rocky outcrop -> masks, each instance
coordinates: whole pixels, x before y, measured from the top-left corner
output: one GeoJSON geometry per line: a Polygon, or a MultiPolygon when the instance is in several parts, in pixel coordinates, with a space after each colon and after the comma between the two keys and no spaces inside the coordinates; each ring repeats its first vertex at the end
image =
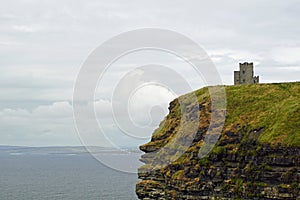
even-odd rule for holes
{"type": "MultiPolygon", "coordinates": [[[[208,155],[202,158],[201,151],[205,145],[205,138],[210,125],[211,105],[207,87],[196,92],[198,99],[198,110],[193,109],[194,105],[186,105],[188,113],[179,113],[180,107],[178,99],[170,103],[169,114],[154,133],[150,142],[140,147],[145,153],[140,160],[146,164],[140,168],[138,175],[140,180],[136,186],[136,193],[140,199],[252,199],[300,199],[300,146],[299,142],[300,132],[300,83],[286,83],[282,84],[252,85],[226,87],[227,99],[227,115],[220,139],[208,155]],[[199,126],[190,145],[181,152],[179,156],[172,160],[181,147],[180,145],[174,145],[167,148],[167,155],[158,151],[164,148],[179,132],[178,126],[182,125],[181,120],[193,121],[191,116],[199,116],[199,126]],[[162,164],[166,159],[170,158],[171,162],[162,164]],[[277,100],[272,99],[272,95],[276,96],[277,100]],[[285,121],[286,115],[290,116],[285,121]],[[252,92],[256,94],[253,98],[252,92]]],[[[188,138],[189,133],[183,137],[188,138]]]]}

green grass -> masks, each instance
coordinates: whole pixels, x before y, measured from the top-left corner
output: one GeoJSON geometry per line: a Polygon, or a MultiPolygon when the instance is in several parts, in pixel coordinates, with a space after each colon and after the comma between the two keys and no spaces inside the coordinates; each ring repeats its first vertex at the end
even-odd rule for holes
{"type": "MultiPolygon", "coordinates": [[[[226,96],[226,114],[227,112],[224,131],[238,131],[240,130],[233,127],[243,127],[250,135],[255,130],[265,129],[258,137],[258,141],[263,144],[279,145],[296,147],[300,147],[300,82],[294,82],[292,83],[255,84],[231,86],[225,86],[226,96]]],[[[204,102],[209,100],[209,94],[207,86],[194,92],[198,97],[199,103],[204,102]]],[[[192,94],[187,94],[186,98],[192,94]]]]}
{"type": "Polygon", "coordinates": [[[300,147],[300,82],[294,83],[267,84],[249,85],[243,85],[226,87],[227,101],[227,109],[226,126],[238,125],[247,128],[248,131],[263,128],[265,129],[259,136],[258,141],[264,144],[280,144],[286,146],[295,146],[300,147]]]}
{"type": "MultiPolygon", "coordinates": [[[[256,140],[261,144],[267,144],[277,146],[300,147],[300,82],[292,83],[256,84],[247,85],[225,86],[226,96],[226,119],[221,138],[225,140],[224,133],[229,131],[238,134],[242,134],[241,142],[246,141],[250,138],[256,140]]],[[[206,87],[185,95],[184,95],[170,103],[170,112],[161,123],[159,127],[154,131],[151,142],[142,146],[152,145],[156,145],[161,148],[169,144],[168,148],[183,149],[183,152],[185,147],[180,146],[180,137],[178,138],[179,129],[186,139],[193,136],[190,130],[192,123],[199,123],[199,130],[209,126],[211,114],[210,111],[210,97],[208,88],[206,87]],[[192,97],[197,95],[198,104],[202,107],[200,112],[192,109],[195,104],[192,97]],[[190,121],[190,114],[197,114],[201,115],[199,121],[190,121]],[[184,113],[181,111],[185,109],[194,111],[184,113]]],[[[223,152],[223,149],[216,147],[213,152],[217,154],[223,152]]],[[[196,145],[200,146],[204,143],[200,141],[196,145]]],[[[218,96],[214,98],[222,98],[218,96]]]]}

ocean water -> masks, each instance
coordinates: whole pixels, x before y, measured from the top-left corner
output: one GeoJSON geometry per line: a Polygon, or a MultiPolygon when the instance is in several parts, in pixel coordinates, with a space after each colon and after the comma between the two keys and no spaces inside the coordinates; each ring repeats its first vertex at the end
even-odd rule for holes
{"type": "Polygon", "coordinates": [[[0,200],[76,200],[95,200],[99,199],[108,200],[112,199],[119,200],[133,200],[137,198],[135,194],[135,185],[138,179],[136,174],[132,174],[116,171],[107,167],[100,163],[88,154],[76,155],[71,156],[69,155],[24,155],[16,153],[14,154],[4,154],[0,152],[0,200]]]}

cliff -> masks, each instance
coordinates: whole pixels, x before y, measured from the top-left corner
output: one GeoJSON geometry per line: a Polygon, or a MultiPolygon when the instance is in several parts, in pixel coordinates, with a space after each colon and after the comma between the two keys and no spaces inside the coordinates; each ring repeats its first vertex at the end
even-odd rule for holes
{"type": "MultiPolygon", "coordinates": [[[[261,84],[230,86],[225,86],[227,104],[225,123],[221,130],[221,134],[216,144],[207,156],[200,156],[205,148],[205,139],[208,135],[212,113],[211,100],[208,88],[203,88],[193,93],[197,98],[197,106],[189,101],[191,94],[185,95],[171,102],[169,108],[169,113],[161,123],[158,129],[154,131],[150,142],[139,147],[145,153],[140,160],[146,164],[140,168],[138,173],[140,180],[135,187],[139,199],[300,199],[300,82],[295,83],[261,84]],[[190,122],[199,124],[196,132],[189,131],[190,122]],[[191,142],[184,148],[183,142],[192,138],[191,142]],[[186,113],[182,113],[182,107],[185,108],[186,113]],[[178,135],[182,135],[178,139],[173,142],[178,135]]],[[[218,130],[217,126],[210,130],[218,130]]],[[[219,112],[217,116],[223,116],[219,112]]]]}

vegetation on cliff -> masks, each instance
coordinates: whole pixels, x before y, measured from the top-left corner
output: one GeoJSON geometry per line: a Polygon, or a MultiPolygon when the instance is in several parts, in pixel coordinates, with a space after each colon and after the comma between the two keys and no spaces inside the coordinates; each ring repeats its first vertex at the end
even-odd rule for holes
{"type": "MultiPolygon", "coordinates": [[[[180,97],[181,101],[177,99],[170,103],[169,113],[154,133],[150,142],[140,147],[145,153],[140,160],[147,164],[140,168],[139,177],[143,180],[137,184],[137,193],[140,199],[154,198],[152,194],[156,194],[155,199],[180,199],[223,198],[236,198],[251,199],[256,198],[269,199],[294,199],[299,196],[299,186],[300,174],[299,170],[300,138],[300,82],[293,83],[258,84],[229,86],[225,86],[227,104],[226,109],[226,119],[220,138],[210,154],[204,158],[198,157],[205,144],[204,139],[207,134],[212,114],[210,97],[208,88],[203,88],[194,92],[180,97]],[[155,155],[151,154],[164,147],[178,135],[180,126],[185,126],[180,130],[186,133],[183,138],[193,137],[192,143],[184,151],[180,151],[180,156],[175,160],[170,159],[175,155],[160,153],[155,155]],[[196,121],[200,123],[196,133],[189,133],[189,126],[196,121]],[[195,94],[198,100],[197,110],[190,100],[191,94],[195,94]],[[160,165],[162,158],[172,160],[166,167],[160,165]],[[181,113],[183,105],[188,113],[181,113]]],[[[174,144],[168,147],[169,152],[173,152],[177,155],[182,146],[174,144]]]]}
{"type": "Polygon", "coordinates": [[[258,141],[265,144],[268,143],[274,145],[278,144],[286,146],[300,147],[300,82],[296,83],[287,83],[265,84],[240,85],[238,86],[226,87],[227,99],[227,109],[226,124],[225,128],[229,129],[231,125],[247,126],[248,131],[264,129],[259,136],[258,141]]]}

